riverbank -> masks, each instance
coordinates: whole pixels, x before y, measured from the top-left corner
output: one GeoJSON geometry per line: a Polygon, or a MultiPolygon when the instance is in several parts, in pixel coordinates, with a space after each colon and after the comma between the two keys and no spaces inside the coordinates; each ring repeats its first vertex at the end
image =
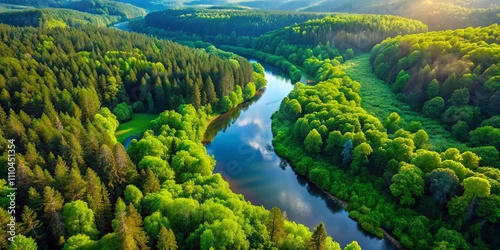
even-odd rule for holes
{"type": "MultiPolygon", "coordinates": [[[[326,195],[337,202],[342,205],[342,206],[347,212],[348,202],[341,199],[335,196],[322,188],[318,187],[315,183],[314,185],[317,187],[326,195]]],[[[385,238],[391,242],[397,249],[405,249],[400,243],[397,239],[387,232],[385,229],[381,228],[382,231],[385,238]]]]}

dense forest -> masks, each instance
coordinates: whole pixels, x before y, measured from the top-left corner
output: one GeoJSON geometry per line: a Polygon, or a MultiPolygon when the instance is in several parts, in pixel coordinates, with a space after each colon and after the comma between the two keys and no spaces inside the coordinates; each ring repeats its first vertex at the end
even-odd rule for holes
{"type": "Polygon", "coordinates": [[[463,28],[470,26],[486,26],[500,22],[500,8],[497,0],[440,0],[424,1],[402,0],[328,0],[321,1],[311,0],[277,0],[273,1],[259,0],[215,0],[211,1],[181,0],[152,0],[148,1],[126,0],[120,0],[129,3],[149,9],[162,10],[166,8],[175,8],[202,5],[222,5],[226,7],[239,8],[248,8],[264,10],[275,10],[299,12],[327,12],[348,13],[371,14],[383,14],[396,15],[422,21],[429,26],[430,30],[439,30],[463,28]]]}
{"type": "Polygon", "coordinates": [[[362,108],[359,92],[361,84],[352,80],[339,66],[333,66],[328,60],[318,60],[307,66],[316,69],[317,84],[312,87],[297,83],[293,91],[282,101],[279,111],[273,115],[273,128],[275,152],[291,162],[297,172],[306,176],[317,185],[347,202],[351,217],[358,220],[362,228],[380,237],[386,234],[384,230],[391,232],[406,249],[467,249],[471,247],[483,249],[498,245],[498,230],[500,199],[500,170],[491,166],[498,163],[498,152],[495,148],[482,145],[469,151],[460,151],[454,147],[441,152],[429,150],[428,135],[419,122],[405,121],[396,113],[391,114],[382,122],[362,108]]]}
{"type": "Polygon", "coordinates": [[[30,6],[38,8],[62,8],[71,9],[94,14],[117,16],[119,16],[125,19],[130,19],[143,16],[147,13],[145,10],[136,6],[122,3],[117,1],[103,0],[87,0],[65,1],[21,1],[1,0],[0,3],[13,4],[19,6],[30,6]]]}
{"type": "Polygon", "coordinates": [[[293,81],[298,81],[302,75],[298,67],[306,63],[306,59],[315,60],[313,58],[334,59],[339,63],[359,52],[368,52],[375,45],[387,38],[399,35],[427,32],[427,26],[421,22],[394,16],[368,15],[328,15],[323,18],[324,14],[304,15],[291,12],[225,10],[221,11],[197,9],[178,9],[148,14],[143,22],[132,24],[134,30],[178,41],[191,46],[200,47],[208,47],[212,43],[219,46],[223,49],[258,58],[283,69],[290,74],[293,81]],[[274,30],[276,27],[285,25],[304,18],[313,18],[305,22],[288,26],[274,30]],[[254,22],[254,20],[266,20],[266,22],[254,22]],[[283,18],[287,21],[275,22],[283,18]]]}
{"type": "Polygon", "coordinates": [[[182,9],[169,9],[162,11],[149,13],[144,19],[145,23],[144,25],[171,31],[181,31],[187,33],[191,33],[203,37],[203,40],[210,41],[215,40],[217,36],[232,36],[234,40],[238,37],[255,37],[270,31],[278,29],[296,23],[300,23],[312,19],[325,16],[327,14],[313,13],[287,12],[275,12],[252,10],[217,9],[195,8],[184,8],[182,9]]]}
{"type": "MultiPolygon", "coordinates": [[[[11,215],[17,217],[19,235],[9,249],[149,249],[270,248],[278,245],[286,249],[304,249],[310,245],[319,244],[329,249],[340,249],[338,244],[327,238],[322,223],[312,233],[306,227],[283,219],[281,211],[276,208],[270,212],[261,207],[253,206],[240,195],[234,194],[221,176],[212,174],[215,160],[207,155],[201,141],[207,122],[214,112],[222,112],[252,97],[265,83],[262,67],[235,56],[231,58],[221,58],[214,54],[141,35],[112,30],[87,27],[78,29],[66,28],[17,28],[1,25],[0,32],[2,51],[0,84],[1,88],[0,139],[2,174],[2,192],[0,218],[4,232],[11,215]],[[113,136],[122,110],[135,112],[158,112],[168,109],[151,122],[151,128],[140,141],[134,140],[127,151],[113,136]],[[7,184],[8,150],[11,144],[16,146],[16,169],[17,207],[15,214],[8,214],[7,184]]],[[[3,249],[9,243],[3,233],[0,242],[3,249]]]]}
{"type": "MultiPolygon", "coordinates": [[[[493,146],[500,151],[500,144],[495,135],[500,131],[499,117],[500,90],[498,85],[500,78],[500,27],[496,24],[491,26],[482,28],[472,28],[441,32],[433,32],[422,35],[411,35],[388,39],[373,49],[371,59],[376,75],[387,82],[398,95],[415,109],[421,111],[424,115],[438,120],[447,125],[449,130],[460,140],[468,143],[471,147],[482,146],[493,146]]],[[[494,164],[498,167],[498,161],[494,164]]]]}
{"type": "MultiPolygon", "coordinates": [[[[485,128],[470,134],[471,141],[463,152],[451,146],[442,151],[434,151],[426,131],[419,121],[405,120],[395,112],[381,121],[361,107],[360,84],[352,79],[338,66],[361,53],[372,51],[375,74],[388,80],[396,91],[413,106],[424,105],[425,100],[418,102],[415,98],[419,93],[426,97],[424,88],[419,77],[427,78],[432,70],[437,86],[433,98],[440,96],[443,100],[443,108],[434,110],[436,114],[446,114],[444,108],[455,107],[445,117],[456,119],[450,126],[459,121],[459,125],[475,122],[477,127],[485,118],[472,105],[477,92],[467,92],[464,98],[463,89],[453,94],[463,74],[479,74],[465,86],[477,88],[478,77],[488,84],[488,99],[494,97],[497,57],[498,29],[496,25],[484,28],[400,36],[407,34],[427,32],[427,26],[420,22],[393,16],[361,15],[333,15],[296,24],[255,37],[240,37],[236,33],[216,38],[195,32],[211,25],[201,17],[197,17],[200,26],[193,31],[183,28],[172,33],[150,28],[149,32],[167,37],[181,34],[194,46],[207,46],[205,42],[215,43],[223,49],[258,58],[282,68],[297,82],[304,71],[315,77],[316,86],[306,86],[298,83],[273,118],[274,145],[276,153],[290,161],[295,170],[325,190],[348,202],[351,217],[358,220],[362,228],[380,237],[388,232],[397,238],[404,247],[411,249],[447,248],[452,249],[487,248],[497,245],[498,218],[500,175],[498,168],[499,154],[495,142],[489,134],[495,134],[495,117],[484,121],[485,128]],[[440,87],[453,72],[454,77],[446,85],[453,86],[447,98],[440,87]],[[478,116],[470,118],[466,110],[478,116]]],[[[486,114],[495,105],[486,105],[486,114]]]]}
{"type": "Polygon", "coordinates": [[[105,27],[120,20],[120,17],[114,16],[96,15],[72,10],[64,9],[47,8],[45,9],[30,9],[15,11],[9,11],[0,13],[0,22],[6,24],[17,26],[26,26],[50,28],[61,27],[80,27],[90,25],[100,27],[105,27]]]}
{"type": "MultiPolygon", "coordinates": [[[[306,73],[313,78],[306,84],[297,83],[272,118],[274,152],[288,161],[296,171],[325,191],[344,201],[350,217],[357,220],[362,229],[378,237],[394,236],[400,246],[410,249],[492,249],[500,244],[500,59],[500,29],[499,25],[434,32],[426,31],[489,24],[499,21],[499,9],[492,0],[389,1],[273,1],[125,1],[153,8],[205,4],[231,4],[223,7],[169,9],[148,14],[145,18],[131,23],[132,30],[148,34],[128,33],[103,27],[120,20],[143,16],[146,11],[115,1],[95,0],[73,1],[25,1],[7,0],[0,2],[40,7],[62,7],[41,9],[24,7],[0,14],[0,34],[0,228],[6,232],[12,215],[18,221],[16,242],[11,244],[4,233],[0,239],[0,248],[17,249],[340,249],[340,245],[327,235],[324,224],[320,223],[312,232],[306,226],[287,220],[286,211],[255,206],[233,191],[220,174],[213,174],[216,161],[202,144],[207,126],[215,117],[251,100],[266,84],[263,67],[240,56],[253,57],[280,67],[296,82],[306,73]],[[379,85],[409,105],[417,115],[440,125],[457,139],[444,148],[431,144],[427,123],[394,112],[383,118],[367,109],[364,100],[377,97],[363,95],[361,89],[377,80],[375,75],[387,83],[379,85]],[[146,124],[148,130],[124,148],[115,135],[118,126],[146,113],[157,118],[146,124]],[[396,14],[417,19],[413,20],[394,15],[350,14],[248,10],[247,6],[272,9],[363,12],[396,14]],[[345,65],[355,58],[365,58],[367,70],[359,82],[347,73],[345,65]],[[8,209],[11,187],[17,188],[15,209],[8,209]],[[9,182],[8,167],[17,167],[15,184],[9,182]]],[[[344,249],[360,249],[356,241],[344,249]]],[[[397,103],[387,98],[379,103],[397,103]]]]}
{"type": "Polygon", "coordinates": [[[49,7],[54,8],[62,8],[71,9],[93,14],[112,16],[117,16],[123,19],[130,19],[145,16],[147,12],[143,9],[129,4],[125,4],[120,2],[107,0],[81,0],[73,1],[65,0],[43,1],[14,0],[0,0],[0,4],[1,3],[11,4],[21,6],[30,6],[40,8],[45,8],[49,7]]]}

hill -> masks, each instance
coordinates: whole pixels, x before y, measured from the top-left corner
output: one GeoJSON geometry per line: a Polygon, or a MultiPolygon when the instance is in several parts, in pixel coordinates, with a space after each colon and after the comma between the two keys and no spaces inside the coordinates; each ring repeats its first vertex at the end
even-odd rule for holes
{"type": "Polygon", "coordinates": [[[0,3],[9,4],[11,8],[15,6],[30,6],[38,8],[45,8],[49,7],[54,8],[64,8],[76,10],[93,14],[107,15],[112,16],[118,16],[124,19],[131,19],[146,15],[146,11],[139,7],[133,5],[115,1],[105,0],[79,0],[75,1],[67,0],[50,0],[46,1],[16,0],[0,0],[0,3]]]}
{"type": "Polygon", "coordinates": [[[367,14],[386,14],[397,15],[422,21],[429,26],[429,30],[438,30],[462,28],[470,26],[486,26],[500,22],[500,8],[497,0],[433,0],[435,1],[424,0],[415,1],[409,0],[330,0],[316,1],[312,0],[270,1],[227,0],[197,1],[180,0],[178,1],[168,0],[154,1],[122,0],[122,1],[146,8],[151,9],[159,10],[167,8],[182,7],[198,5],[229,5],[244,6],[256,9],[269,10],[299,11],[310,12],[341,12],[367,14]]]}
{"type": "Polygon", "coordinates": [[[11,11],[0,13],[0,23],[3,23],[15,26],[27,26],[51,28],[60,27],[81,27],[85,25],[92,25],[100,27],[105,27],[112,23],[119,21],[121,19],[119,16],[97,15],[67,9],[49,8],[45,8],[43,9],[29,9],[17,11],[11,11]]]}

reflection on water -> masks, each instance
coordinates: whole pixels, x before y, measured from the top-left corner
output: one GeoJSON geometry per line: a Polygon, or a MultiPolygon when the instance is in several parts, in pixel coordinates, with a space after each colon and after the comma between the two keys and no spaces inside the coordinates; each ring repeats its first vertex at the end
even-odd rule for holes
{"type": "Polygon", "coordinates": [[[282,72],[271,66],[265,65],[268,84],[264,92],[259,96],[213,121],[209,126],[205,135],[205,143],[208,153],[214,155],[217,162],[214,172],[219,173],[228,181],[233,191],[244,195],[246,199],[257,205],[262,205],[268,209],[277,206],[287,213],[288,219],[301,223],[312,229],[321,222],[324,222],[328,234],[343,247],[355,239],[365,249],[395,249],[385,240],[377,239],[362,232],[356,222],[350,219],[339,203],[324,193],[318,188],[310,184],[306,178],[295,173],[288,164],[274,153],[272,145],[271,121],[270,117],[279,107],[281,101],[293,88],[289,80],[282,72]]]}

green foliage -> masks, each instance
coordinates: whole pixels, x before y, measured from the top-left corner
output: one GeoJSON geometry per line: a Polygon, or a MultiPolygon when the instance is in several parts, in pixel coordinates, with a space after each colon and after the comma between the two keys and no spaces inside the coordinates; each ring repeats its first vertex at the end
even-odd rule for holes
{"type": "Polygon", "coordinates": [[[428,190],[433,196],[434,200],[437,204],[442,205],[446,204],[449,199],[455,194],[459,186],[459,182],[458,178],[452,170],[446,169],[438,168],[429,173],[426,178],[426,182],[428,185],[428,190]]]}
{"type": "Polygon", "coordinates": [[[442,111],[444,107],[444,99],[441,97],[436,97],[430,100],[425,103],[422,109],[423,114],[431,118],[439,118],[441,115],[442,111]]]}
{"type": "Polygon", "coordinates": [[[162,227],[160,231],[158,236],[159,240],[158,242],[157,249],[162,250],[175,250],[179,247],[177,247],[177,243],[174,235],[171,229],[168,229],[168,230],[164,227],[162,227]]]}
{"type": "Polygon", "coordinates": [[[304,144],[306,149],[309,153],[316,154],[320,153],[322,147],[323,141],[320,134],[319,133],[316,129],[312,129],[308,134],[305,139],[304,144]]]}
{"type": "Polygon", "coordinates": [[[283,242],[285,236],[284,225],[284,221],[283,216],[280,209],[276,206],[271,209],[271,210],[266,223],[267,231],[269,232],[270,240],[271,241],[277,245],[275,246],[280,246],[283,242]]]}
{"type": "Polygon", "coordinates": [[[404,164],[399,170],[398,174],[394,175],[391,179],[393,183],[390,187],[391,193],[395,196],[400,197],[400,203],[406,205],[412,205],[415,203],[415,199],[423,195],[424,191],[424,181],[422,178],[422,172],[418,168],[414,166],[409,164],[404,164]]]}
{"type": "Polygon", "coordinates": [[[81,234],[88,235],[91,239],[96,239],[99,233],[94,222],[94,214],[92,210],[88,208],[87,202],[82,201],[78,200],[70,203],[65,204],[63,210],[62,214],[65,227],[67,233],[70,236],[81,234]]]}
{"type": "Polygon", "coordinates": [[[63,247],[63,250],[74,250],[78,249],[87,250],[96,249],[98,246],[98,242],[92,240],[89,235],[83,234],[78,234],[68,238],[68,239],[63,247]]]}
{"type": "Polygon", "coordinates": [[[323,223],[322,222],[316,227],[315,227],[312,235],[310,240],[309,241],[308,245],[308,249],[315,250],[326,250],[325,245],[327,236],[325,228],[323,223]]]}
{"type": "Polygon", "coordinates": [[[8,248],[8,250],[34,250],[38,249],[38,247],[34,239],[30,238],[31,237],[26,237],[23,235],[16,235],[15,240],[8,248]]]}
{"type": "Polygon", "coordinates": [[[113,113],[116,117],[117,119],[120,123],[130,121],[132,118],[132,107],[126,103],[122,102],[123,103],[119,103],[113,110],[113,113]]]}
{"type": "Polygon", "coordinates": [[[247,37],[258,36],[267,32],[274,30],[293,24],[324,16],[326,14],[309,13],[273,12],[253,10],[242,11],[236,10],[229,10],[180,8],[182,9],[170,9],[159,12],[151,12],[145,18],[145,24],[148,26],[175,31],[182,31],[196,34],[203,37],[206,41],[218,43],[221,39],[237,42],[237,37],[247,37]],[[231,22],[226,21],[229,17],[231,22]]]}
{"type": "MultiPolygon", "coordinates": [[[[499,38],[498,25],[494,24],[486,27],[427,33],[422,35],[407,35],[388,39],[373,48],[370,60],[377,76],[391,84],[394,91],[415,109],[421,110],[423,114],[450,126],[452,133],[460,140],[465,142],[470,141],[467,134],[469,130],[475,130],[485,120],[495,116],[499,112],[498,105],[498,95],[495,88],[499,73],[498,68],[500,62],[496,56],[500,48],[498,44],[499,38]],[[407,63],[403,67],[402,62],[407,63]],[[386,69],[381,71],[380,67],[386,69]]],[[[472,145],[477,146],[492,145],[479,142],[476,134],[472,145]]],[[[489,128],[490,132],[496,135],[494,131],[489,128]]],[[[496,136],[492,136],[494,144],[496,136]]]]}
{"type": "Polygon", "coordinates": [[[28,26],[50,28],[50,29],[55,28],[73,27],[80,28],[87,25],[99,26],[100,27],[105,27],[111,23],[119,21],[120,17],[107,15],[97,15],[66,9],[26,9],[28,10],[6,12],[0,13],[0,22],[11,25],[20,26],[28,26]]]}

